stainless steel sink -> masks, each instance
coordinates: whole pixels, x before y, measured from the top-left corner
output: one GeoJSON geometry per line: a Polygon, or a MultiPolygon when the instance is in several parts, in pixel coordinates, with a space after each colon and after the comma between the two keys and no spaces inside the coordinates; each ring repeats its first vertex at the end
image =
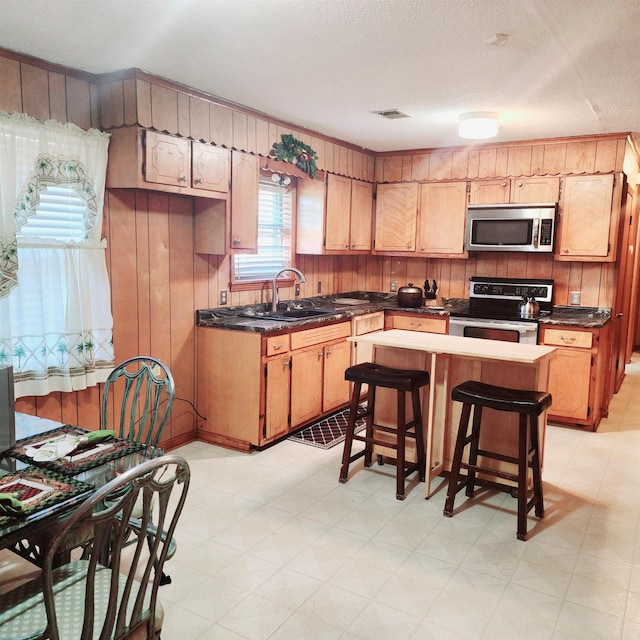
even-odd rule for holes
{"type": "Polygon", "coordinates": [[[271,311],[250,311],[239,314],[243,317],[249,317],[257,319],[285,321],[291,322],[299,320],[326,315],[336,314],[335,310],[308,308],[271,311]]]}

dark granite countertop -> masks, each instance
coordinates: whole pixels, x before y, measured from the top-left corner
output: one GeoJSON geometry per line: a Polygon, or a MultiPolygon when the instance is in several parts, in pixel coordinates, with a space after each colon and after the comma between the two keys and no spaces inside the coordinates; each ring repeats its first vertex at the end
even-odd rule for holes
{"type": "MultiPolygon", "coordinates": [[[[273,318],[265,317],[271,310],[270,303],[196,310],[196,326],[201,327],[212,327],[262,333],[272,333],[317,326],[342,320],[349,320],[353,317],[378,311],[397,311],[420,314],[445,316],[454,311],[464,310],[468,305],[468,299],[442,298],[442,305],[438,306],[435,301],[427,301],[425,306],[417,308],[398,307],[396,294],[377,292],[354,291],[345,293],[282,301],[278,305],[279,311],[284,312],[295,310],[309,310],[313,313],[319,310],[325,312],[321,315],[292,319],[273,318]]],[[[573,325],[590,328],[598,328],[603,326],[610,320],[611,314],[610,309],[587,307],[572,307],[556,306],[550,316],[540,318],[540,323],[551,324],[573,325]]]]}

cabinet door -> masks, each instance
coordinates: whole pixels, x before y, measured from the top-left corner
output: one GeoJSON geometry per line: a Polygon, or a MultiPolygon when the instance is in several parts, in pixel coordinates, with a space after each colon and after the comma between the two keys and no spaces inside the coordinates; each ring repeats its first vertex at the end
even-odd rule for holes
{"type": "Polygon", "coordinates": [[[243,152],[232,151],[232,183],[231,206],[230,241],[230,252],[257,252],[258,217],[259,165],[257,157],[243,152]]]}
{"type": "Polygon", "coordinates": [[[217,191],[226,193],[229,188],[230,162],[230,153],[227,149],[195,141],[192,144],[192,187],[198,189],[217,191]]]}
{"type": "Polygon", "coordinates": [[[350,249],[354,251],[371,251],[373,204],[373,184],[366,182],[356,180],[352,180],[351,193],[350,249]]]}
{"type": "Polygon", "coordinates": [[[377,188],[376,207],[375,239],[374,244],[376,252],[415,252],[415,246],[417,222],[418,183],[400,183],[398,184],[379,184],[377,188]]]}
{"type": "Polygon", "coordinates": [[[291,359],[291,428],[294,428],[319,416],[322,412],[322,393],[324,352],[322,346],[315,346],[310,348],[293,352],[291,359]]]}
{"type": "Polygon", "coordinates": [[[348,402],[350,397],[350,386],[349,382],[345,380],[344,374],[346,369],[350,366],[351,355],[350,344],[346,340],[341,342],[325,346],[324,352],[323,393],[323,399],[322,408],[323,412],[328,412],[348,402]]]}
{"type": "Polygon", "coordinates": [[[510,195],[510,180],[504,179],[498,180],[472,181],[470,187],[470,204],[504,204],[509,203],[510,195]]]}
{"type": "Polygon", "coordinates": [[[264,440],[268,441],[286,433],[289,428],[290,382],[290,357],[288,353],[282,356],[266,361],[265,417],[264,440]]]}
{"type": "Polygon", "coordinates": [[[549,411],[550,415],[579,420],[586,420],[588,416],[591,372],[591,359],[592,355],[590,351],[567,348],[558,348],[551,358],[549,374],[549,388],[553,401],[549,411]]]}
{"type": "Polygon", "coordinates": [[[422,184],[420,190],[420,205],[418,239],[418,253],[452,256],[464,256],[464,240],[466,205],[467,199],[466,182],[422,184]]]}
{"type": "Polygon", "coordinates": [[[151,182],[186,187],[190,186],[191,150],[190,140],[158,133],[147,130],[145,140],[145,180],[151,182]]]}
{"type": "Polygon", "coordinates": [[[329,173],[327,181],[326,216],[325,239],[325,248],[329,251],[344,251],[349,249],[349,240],[351,209],[351,179],[329,173]]]}
{"type": "Polygon", "coordinates": [[[529,178],[515,179],[511,181],[511,202],[516,203],[558,203],[560,179],[557,177],[538,177],[536,178],[529,178]]]}
{"type": "Polygon", "coordinates": [[[556,258],[601,258],[610,259],[614,257],[615,243],[611,243],[610,233],[612,224],[617,225],[619,211],[612,214],[612,201],[614,181],[614,174],[588,176],[566,176],[560,217],[559,238],[560,251],[556,258]]]}

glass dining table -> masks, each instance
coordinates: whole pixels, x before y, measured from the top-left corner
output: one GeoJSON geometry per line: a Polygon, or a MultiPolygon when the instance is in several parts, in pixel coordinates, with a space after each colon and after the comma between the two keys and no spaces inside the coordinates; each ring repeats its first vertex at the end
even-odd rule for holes
{"type": "Polygon", "coordinates": [[[163,454],[163,449],[150,447],[117,437],[82,449],[57,460],[36,462],[29,454],[47,441],[65,434],[78,435],[85,434],[89,431],[76,426],[17,412],[15,423],[16,444],[0,454],[0,493],[8,493],[22,502],[25,511],[17,516],[0,514],[0,549],[8,549],[38,565],[41,555],[40,550],[32,547],[30,541],[38,538],[40,533],[50,529],[76,506],[117,475],[147,460],[163,454]]]}

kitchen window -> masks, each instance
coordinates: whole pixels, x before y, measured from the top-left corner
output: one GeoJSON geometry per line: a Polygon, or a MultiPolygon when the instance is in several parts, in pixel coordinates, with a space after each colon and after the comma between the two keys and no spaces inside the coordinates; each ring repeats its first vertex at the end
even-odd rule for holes
{"type": "Polygon", "coordinates": [[[281,176],[275,174],[261,175],[259,183],[258,220],[258,252],[254,254],[243,254],[234,256],[232,279],[233,284],[251,283],[255,285],[271,279],[275,273],[284,268],[293,266],[293,204],[294,184],[291,178],[281,176]],[[275,182],[272,176],[278,177],[275,182]]]}

